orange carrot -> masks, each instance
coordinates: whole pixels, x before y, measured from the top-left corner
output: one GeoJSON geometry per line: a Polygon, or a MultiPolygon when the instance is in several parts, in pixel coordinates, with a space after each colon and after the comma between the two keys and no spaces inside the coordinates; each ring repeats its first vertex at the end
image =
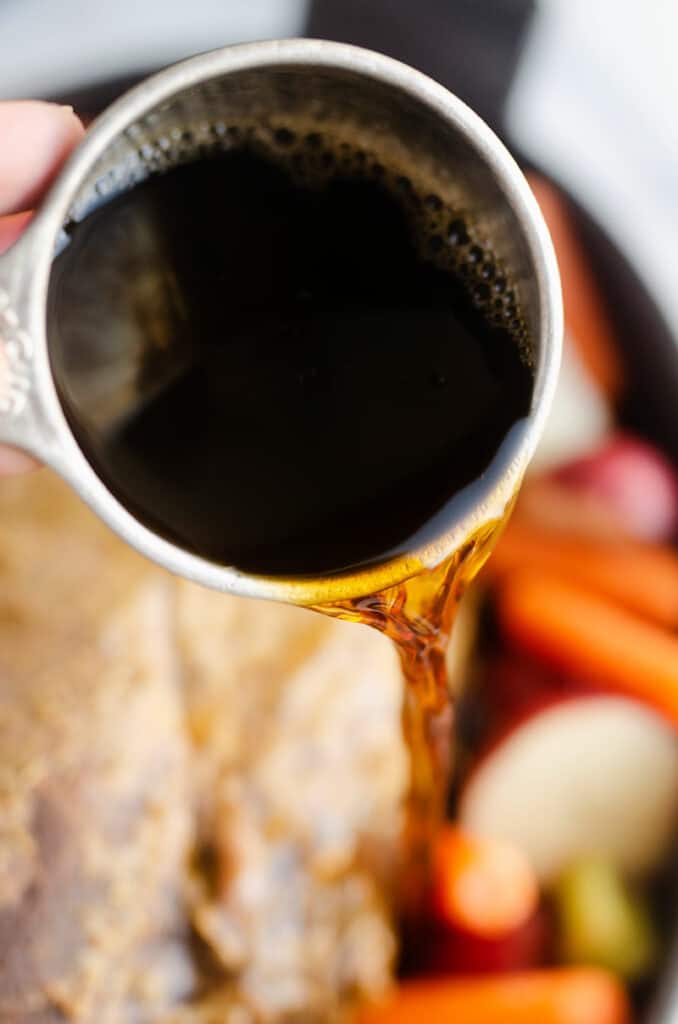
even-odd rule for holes
{"type": "Polygon", "coordinates": [[[653,545],[631,540],[613,540],[607,543],[528,525],[517,520],[507,527],[486,570],[490,576],[499,577],[520,568],[539,569],[597,593],[642,616],[671,629],[678,628],[678,553],[667,546],[653,545]]]}
{"type": "Polygon", "coordinates": [[[574,674],[625,693],[659,709],[668,718],[678,726],[678,636],[639,618],[580,587],[543,571],[527,569],[508,573],[498,589],[498,612],[501,625],[509,641],[574,674]]]}
{"type": "Polygon", "coordinates": [[[450,925],[485,938],[499,937],[519,928],[535,911],[538,899],[538,883],[529,863],[521,851],[509,843],[485,837],[476,837],[458,827],[450,825],[442,829],[435,843],[433,859],[433,908],[438,919],[450,925]]]}
{"type": "Polygon", "coordinates": [[[630,1009],[624,988],[615,976],[601,969],[579,967],[542,970],[506,975],[408,982],[396,989],[391,997],[379,1005],[367,1008],[358,1015],[358,1024],[629,1024],[630,1009]]]}
{"type": "Polygon", "coordinates": [[[543,178],[533,174],[528,178],[552,237],[561,273],[566,330],[576,345],[584,364],[603,392],[615,400],[623,390],[623,371],[612,328],[602,297],[598,290],[583,246],[577,235],[574,223],[565,201],[557,189],[543,178]]]}

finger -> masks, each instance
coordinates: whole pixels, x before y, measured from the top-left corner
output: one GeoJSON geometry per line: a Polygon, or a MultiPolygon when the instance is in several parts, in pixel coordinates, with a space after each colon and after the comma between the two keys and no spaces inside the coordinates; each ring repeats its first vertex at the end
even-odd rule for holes
{"type": "Polygon", "coordinates": [[[0,255],[4,252],[16,241],[30,221],[33,214],[29,211],[9,215],[4,217],[0,217],[0,255]]]}
{"type": "Polygon", "coordinates": [[[35,204],[83,134],[84,129],[71,108],[37,101],[0,102],[0,215],[26,210],[35,204]]]}
{"type": "Polygon", "coordinates": [[[30,456],[18,449],[3,445],[0,445],[0,477],[20,475],[32,471],[38,467],[38,463],[30,456]]]}

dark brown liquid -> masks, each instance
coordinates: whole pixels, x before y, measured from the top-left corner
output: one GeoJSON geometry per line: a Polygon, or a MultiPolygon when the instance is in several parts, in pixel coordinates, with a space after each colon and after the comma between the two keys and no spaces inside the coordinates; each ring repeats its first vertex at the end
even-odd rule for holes
{"type": "MultiPolygon", "coordinates": [[[[73,429],[87,456],[115,495],[144,522],[185,549],[248,572],[289,577],[335,574],[382,562],[438,535],[474,497],[474,487],[508,433],[528,412],[533,378],[518,349],[523,329],[513,295],[491,254],[474,245],[465,223],[406,177],[377,167],[369,157],[342,160],[342,148],[323,145],[324,174],[310,181],[303,162],[244,149],[174,169],[109,202],[72,229],[70,243],[56,261],[50,292],[50,345],[59,391],[73,429]]],[[[409,846],[419,848],[441,812],[450,733],[444,658],[457,599],[485,558],[498,524],[491,524],[439,568],[364,599],[325,605],[323,612],[374,625],[398,644],[407,682],[403,726],[413,754],[409,846]]]]}
{"type": "Polygon", "coordinates": [[[455,499],[483,473],[510,427],[527,412],[532,382],[509,328],[491,323],[470,299],[465,282],[422,255],[416,232],[418,214],[376,180],[339,176],[314,189],[295,182],[285,167],[245,151],[184,166],[150,180],[102,207],[74,229],[70,244],[56,262],[52,285],[51,351],[63,353],[62,396],[82,447],[112,491],[147,524],[188,550],[248,572],[281,575],[324,575],[380,561],[444,530],[445,520],[457,514],[455,499]],[[119,353],[126,353],[133,390],[108,414],[101,411],[116,400],[119,353]],[[77,375],[89,360],[100,387],[77,375]]]}

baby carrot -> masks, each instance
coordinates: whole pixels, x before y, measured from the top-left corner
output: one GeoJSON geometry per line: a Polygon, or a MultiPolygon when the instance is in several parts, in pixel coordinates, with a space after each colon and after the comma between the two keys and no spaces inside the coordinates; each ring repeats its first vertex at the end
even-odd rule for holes
{"type": "Polygon", "coordinates": [[[538,899],[538,883],[529,863],[521,851],[509,843],[486,837],[477,837],[458,827],[450,825],[442,829],[435,842],[433,858],[433,910],[439,920],[478,936],[489,938],[504,935],[520,927],[535,911],[538,899]]]}
{"type": "Polygon", "coordinates": [[[358,1015],[358,1024],[629,1024],[630,1012],[625,990],[615,976],[601,969],[580,967],[542,970],[507,975],[408,982],[396,989],[391,997],[380,1005],[368,1008],[358,1015]]]}
{"type": "Polygon", "coordinates": [[[621,691],[659,709],[669,719],[678,725],[678,636],[647,622],[576,585],[541,570],[526,569],[508,573],[498,589],[497,604],[500,623],[509,641],[576,675],[621,691]]]}
{"type": "Polygon", "coordinates": [[[528,179],[552,236],[561,274],[566,330],[575,343],[584,364],[603,392],[615,400],[623,389],[623,372],[610,321],[590,268],[585,250],[578,236],[566,203],[556,188],[540,176],[532,174],[528,179]]]}
{"type": "Polygon", "coordinates": [[[600,594],[636,613],[670,629],[678,629],[678,553],[667,546],[654,545],[628,540],[614,540],[607,543],[522,524],[514,520],[506,529],[486,570],[495,577],[520,568],[538,569],[600,594]]]}

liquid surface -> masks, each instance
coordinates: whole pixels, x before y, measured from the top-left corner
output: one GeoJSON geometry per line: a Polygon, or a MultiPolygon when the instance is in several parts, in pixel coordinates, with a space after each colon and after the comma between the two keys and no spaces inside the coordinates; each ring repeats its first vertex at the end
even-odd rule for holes
{"type": "Polygon", "coordinates": [[[191,551],[248,572],[288,576],[330,574],[383,560],[423,541],[456,513],[455,497],[483,474],[510,427],[527,414],[533,380],[519,353],[506,283],[487,255],[476,252],[462,222],[440,218],[438,197],[420,196],[407,178],[389,184],[352,166],[309,185],[275,159],[245,149],[173,169],[112,200],[71,230],[71,242],[56,261],[50,291],[50,349],[61,396],[72,426],[88,458],[122,503],[158,532],[191,551]],[[450,271],[439,257],[444,247],[456,247],[475,284],[450,271]],[[485,314],[490,299],[503,312],[491,319],[485,314]]]}

